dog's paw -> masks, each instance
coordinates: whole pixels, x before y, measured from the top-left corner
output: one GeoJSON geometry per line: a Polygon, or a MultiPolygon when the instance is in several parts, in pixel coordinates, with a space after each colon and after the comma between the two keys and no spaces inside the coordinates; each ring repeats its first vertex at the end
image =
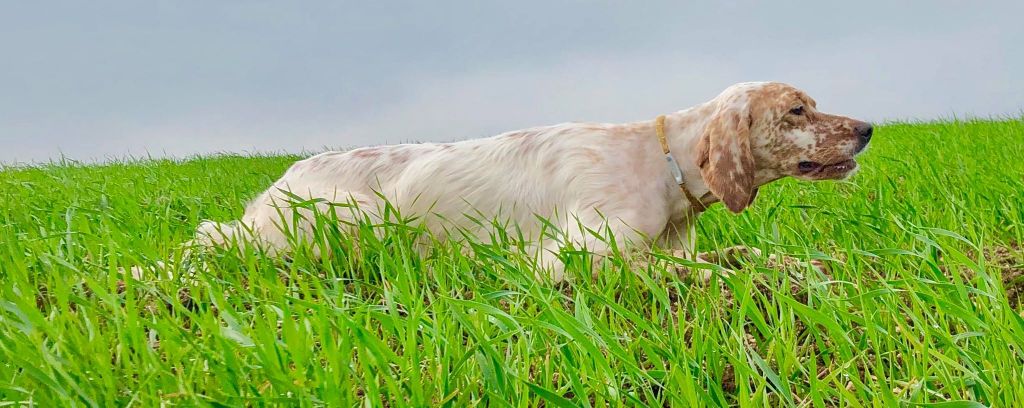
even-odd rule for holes
{"type": "Polygon", "coordinates": [[[719,265],[728,268],[738,269],[743,267],[744,264],[762,256],[761,250],[757,248],[740,245],[713,251],[705,252],[698,255],[697,259],[705,262],[719,265]]]}

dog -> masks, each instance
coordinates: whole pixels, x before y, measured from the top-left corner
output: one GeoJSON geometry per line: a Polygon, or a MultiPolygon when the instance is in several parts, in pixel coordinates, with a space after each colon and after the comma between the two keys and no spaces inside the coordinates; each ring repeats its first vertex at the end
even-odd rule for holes
{"type": "Polygon", "coordinates": [[[198,228],[195,242],[202,246],[254,245],[275,254],[287,254],[295,241],[312,239],[316,231],[315,213],[334,213],[332,218],[348,225],[361,216],[380,222],[385,201],[406,216],[416,217],[433,239],[457,239],[466,235],[487,241],[493,229],[490,219],[517,225],[536,251],[538,270],[557,283],[565,280],[565,269],[558,252],[569,243],[598,257],[656,246],[694,259],[695,222],[706,207],[720,201],[730,212],[739,213],[752,203],[760,186],[787,176],[805,180],[843,179],[857,171],[856,156],[866,148],[874,130],[870,123],[818,111],[815,100],[791,85],[775,82],[749,82],[732,85],[710,101],[651,120],[623,124],[567,123],[514,131],[491,137],[451,143],[397,144],[322,153],[294,163],[269,189],[252,200],[240,220],[227,223],[203,221],[198,228]],[[288,205],[298,199],[312,204],[300,208],[288,205]],[[282,215],[283,208],[291,208],[298,216],[282,215]],[[544,233],[551,226],[558,227],[558,235],[544,233]],[[592,231],[610,232],[608,240],[592,231]]]}

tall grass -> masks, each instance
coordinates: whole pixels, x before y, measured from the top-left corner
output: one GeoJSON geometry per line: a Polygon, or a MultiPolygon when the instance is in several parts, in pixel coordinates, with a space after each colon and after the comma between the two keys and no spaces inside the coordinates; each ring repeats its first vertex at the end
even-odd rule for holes
{"type": "Polygon", "coordinates": [[[201,262],[182,259],[182,246],[201,219],[238,219],[246,201],[269,185],[296,157],[211,157],[182,161],[144,161],[93,166],[51,165],[0,172],[0,401],[0,405],[85,406],[225,405],[504,406],[931,406],[1016,406],[1024,397],[1024,318],[1007,297],[1003,276],[1024,267],[1024,124],[1021,120],[888,124],[880,128],[859,174],[848,182],[803,183],[789,180],[763,187],[755,206],[737,217],[715,207],[700,219],[700,250],[743,243],[771,253],[826,261],[829,274],[801,268],[776,269],[755,258],[734,275],[694,283],[661,264],[647,267],[620,259],[605,263],[594,281],[584,252],[565,251],[573,285],[558,286],[535,279],[530,261],[511,234],[468,246],[438,245],[422,257],[414,247],[420,231],[396,214],[381,225],[360,224],[354,234],[324,227],[318,245],[331,245],[337,256],[318,260],[303,250],[284,260],[249,250],[206,253],[201,262]],[[174,277],[127,278],[118,269],[167,259],[174,277]],[[1011,255],[992,260],[997,249],[1011,255]]]}

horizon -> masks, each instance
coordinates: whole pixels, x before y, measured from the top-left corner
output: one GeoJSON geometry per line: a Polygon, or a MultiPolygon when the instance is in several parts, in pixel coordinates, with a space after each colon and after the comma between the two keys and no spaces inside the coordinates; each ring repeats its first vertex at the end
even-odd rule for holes
{"type": "MultiPolygon", "coordinates": [[[[124,155],[116,157],[93,158],[83,160],[61,155],[34,162],[10,162],[0,161],[0,171],[53,166],[93,166],[116,165],[134,165],[166,161],[180,163],[197,160],[225,158],[272,158],[288,156],[303,158],[329,151],[344,151],[372,145],[324,146],[320,148],[308,148],[295,151],[281,150],[252,150],[199,152],[182,155],[154,154],[148,152],[136,155],[124,155]]],[[[877,127],[908,125],[912,126],[919,125],[973,123],[981,122],[988,123],[1014,121],[1024,121],[1024,110],[1015,115],[999,115],[956,117],[942,117],[931,119],[890,119],[871,123],[877,127]]],[[[453,140],[415,141],[397,142],[410,144],[427,143],[455,143],[471,139],[471,138],[453,140]]]]}

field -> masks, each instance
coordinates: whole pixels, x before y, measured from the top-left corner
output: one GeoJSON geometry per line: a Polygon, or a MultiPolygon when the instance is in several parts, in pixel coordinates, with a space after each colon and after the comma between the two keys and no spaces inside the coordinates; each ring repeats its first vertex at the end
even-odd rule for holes
{"type": "Polygon", "coordinates": [[[356,236],[325,231],[323,239],[340,254],[319,261],[300,253],[289,259],[274,259],[252,251],[207,253],[208,267],[190,275],[181,248],[201,219],[228,220],[238,218],[246,201],[271,183],[296,157],[212,157],[178,161],[133,161],[91,166],[69,164],[7,169],[0,173],[0,395],[0,406],[155,406],[159,405],[502,406],[1018,406],[1024,399],[1024,319],[1020,302],[1024,287],[1024,120],[892,123],[879,128],[857,176],[845,182],[805,183],[787,179],[762,188],[757,203],[738,217],[716,206],[699,220],[700,250],[744,243],[770,253],[825,260],[829,273],[801,268],[776,269],[755,258],[734,274],[696,283],[660,266],[640,271],[621,259],[607,265],[593,281],[583,252],[565,252],[575,284],[563,287],[537,281],[513,239],[501,235],[493,244],[473,244],[471,254],[443,244],[423,258],[410,250],[417,229],[402,222],[361,226],[356,236]],[[174,277],[127,278],[118,269],[171,259],[174,277]],[[362,250],[357,254],[347,250],[355,240],[362,250]]]}

